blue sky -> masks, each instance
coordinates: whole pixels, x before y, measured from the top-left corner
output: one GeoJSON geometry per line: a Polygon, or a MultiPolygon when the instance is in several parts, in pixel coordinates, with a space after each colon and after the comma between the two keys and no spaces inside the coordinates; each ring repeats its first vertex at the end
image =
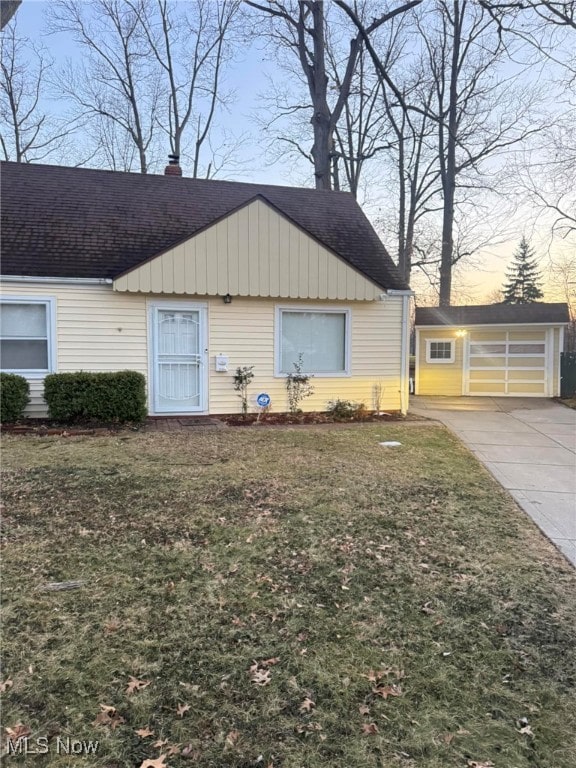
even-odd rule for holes
{"type": "MultiPolygon", "coordinates": [[[[260,45],[254,44],[245,47],[226,76],[226,86],[236,92],[230,115],[222,114],[221,122],[226,125],[237,135],[247,135],[241,151],[246,164],[242,169],[236,170],[234,175],[248,181],[277,184],[303,184],[307,174],[306,163],[294,173],[293,162],[284,164],[269,162],[269,158],[262,156],[262,138],[253,118],[254,113],[259,109],[259,97],[267,88],[268,78],[279,79],[281,75],[269,54],[260,45]]],[[[24,0],[18,11],[17,21],[20,34],[42,43],[47,49],[57,65],[62,65],[69,59],[78,60],[79,52],[76,44],[67,33],[47,34],[44,12],[49,0],[24,0]]],[[[166,146],[166,158],[170,150],[166,146]]],[[[52,103],[52,109],[58,106],[52,103]]]]}

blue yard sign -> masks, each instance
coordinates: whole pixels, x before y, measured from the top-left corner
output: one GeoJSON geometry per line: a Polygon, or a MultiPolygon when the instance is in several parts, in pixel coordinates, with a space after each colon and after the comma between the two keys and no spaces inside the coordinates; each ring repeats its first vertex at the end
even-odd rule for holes
{"type": "Polygon", "coordinates": [[[271,397],[266,393],[261,393],[257,395],[256,401],[259,407],[264,408],[269,406],[271,402],[271,397]]]}

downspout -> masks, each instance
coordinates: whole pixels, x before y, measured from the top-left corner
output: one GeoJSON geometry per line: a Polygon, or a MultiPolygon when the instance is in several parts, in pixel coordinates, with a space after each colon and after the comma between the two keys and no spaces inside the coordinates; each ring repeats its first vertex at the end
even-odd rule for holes
{"type": "Polygon", "coordinates": [[[562,388],[561,361],[562,355],[564,351],[564,344],[565,326],[561,326],[559,329],[558,361],[557,366],[557,381],[556,392],[552,395],[556,397],[561,397],[562,393],[562,388]]]}
{"type": "Polygon", "coordinates": [[[402,298],[401,339],[400,372],[400,409],[402,415],[406,415],[408,410],[409,398],[409,338],[410,298],[414,295],[412,291],[394,290],[388,290],[387,294],[391,296],[398,296],[402,298]]]}

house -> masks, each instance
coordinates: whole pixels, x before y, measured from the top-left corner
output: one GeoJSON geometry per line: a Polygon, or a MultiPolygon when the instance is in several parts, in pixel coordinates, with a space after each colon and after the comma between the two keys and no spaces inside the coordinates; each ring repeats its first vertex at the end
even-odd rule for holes
{"type": "Polygon", "coordinates": [[[314,395],[302,403],[305,410],[325,410],[330,399],[342,398],[405,413],[408,400],[409,290],[366,217],[350,194],[265,185],[183,178],[179,167],[171,163],[162,176],[30,164],[1,163],[2,202],[2,369],[24,375],[32,386],[28,415],[46,415],[42,382],[48,372],[137,370],[146,376],[150,415],[235,413],[241,405],[232,383],[237,366],[254,366],[251,407],[258,392],[270,395],[272,411],[287,411],[286,377],[301,354],[305,370],[314,376],[314,395]],[[380,403],[373,398],[380,387],[380,403]]]}
{"type": "Polygon", "coordinates": [[[520,305],[503,304],[422,308],[417,308],[415,318],[416,356],[415,394],[457,396],[463,395],[552,397],[560,394],[560,354],[563,349],[565,327],[569,321],[568,306],[561,303],[532,303],[520,305]]]}

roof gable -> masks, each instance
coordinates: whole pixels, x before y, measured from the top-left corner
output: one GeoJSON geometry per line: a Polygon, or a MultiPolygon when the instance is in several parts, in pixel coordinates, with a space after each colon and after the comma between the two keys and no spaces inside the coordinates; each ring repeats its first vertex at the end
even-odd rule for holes
{"type": "Polygon", "coordinates": [[[564,303],[544,303],[537,302],[523,305],[503,304],[479,305],[440,307],[421,307],[416,309],[415,326],[498,325],[522,324],[539,323],[562,324],[569,322],[568,306],[564,303]]]}
{"type": "Polygon", "coordinates": [[[231,295],[309,299],[374,300],[382,289],[328,249],[259,195],[212,225],[204,228],[189,238],[116,278],[112,286],[118,291],[173,294],[231,295]]]}
{"type": "Polygon", "coordinates": [[[384,290],[407,288],[390,257],[361,209],[349,193],[187,178],[16,163],[2,163],[2,193],[3,274],[15,275],[114,278],[187,239],[260,195],[327,248],[384,290]]]}

